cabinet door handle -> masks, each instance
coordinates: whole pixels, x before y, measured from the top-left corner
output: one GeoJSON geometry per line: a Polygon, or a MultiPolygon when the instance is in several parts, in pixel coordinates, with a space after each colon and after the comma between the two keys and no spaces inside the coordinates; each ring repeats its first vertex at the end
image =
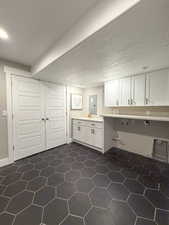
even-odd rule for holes
{"type": "Polygon", "coordinates": [[[149,103],[149,99],[147,97],[145,101],[146,105],[149,103]]]}
{"type": "Polygon", "coordinates": [[[45,121],[45,118],[40,119],[43,121],[45,121]]]}
{"type": "Polygon", "coordinates": [[[128,99],[128,105],[130,105],[130,99],[128,99]]]}
{"type": "Polygon", "coordinates": [[[46,118],[46,120],[49,120],[49,118],[46,118]]]}
{"type": "Polygon", "coordinates": [[[134,99],[131,99],[131,105],[136,105],[136,103],[134,99]]]}
{"type": "Polygon", "coordinates": [[[91,134],[94,134],[95,132],[95,130],[93,129],[91,129],[91,134]]]}
{"type": "Polygon", "coordinates": [[[78,127],[78,131],[80,131],[80,127],[78,127]]]}
{"type": "Polygon", "coordinates": [[[116,104],[118,107],[119,103],[119,100],[116,100],[116,104]]]}

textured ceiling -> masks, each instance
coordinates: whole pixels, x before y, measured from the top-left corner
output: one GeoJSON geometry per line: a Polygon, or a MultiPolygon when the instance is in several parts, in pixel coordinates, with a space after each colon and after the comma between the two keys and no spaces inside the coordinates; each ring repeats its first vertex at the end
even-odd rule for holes
{"type": "Polygon", "coordinates": [[[49,81],[86,86],[93,86],[112,78],[126,76],[143,72],[143,67],[147,66],[149,71],[169,66],[169,0],[142,0],[141,2],[105,27],[77,46],[72,50],[50,65],[34,77],[49,81]]]}
{"type": "Polygon", "coordinates": [[[0,58],[2,58],[10,60],[28,65],[33,65],[57,40],[61,38],[64,33],[72,27],[88,10],[90,8],[98,1],[96,0],[11,0],[0,0],[0,26],[7,30],[10,38],[9,41],[4,41],[0,40],[0,58]]]}

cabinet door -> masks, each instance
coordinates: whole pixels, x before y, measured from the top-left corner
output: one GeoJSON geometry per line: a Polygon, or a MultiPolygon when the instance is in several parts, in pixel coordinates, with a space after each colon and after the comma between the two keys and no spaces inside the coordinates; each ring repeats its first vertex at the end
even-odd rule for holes
{"type": "Polygon", "coordinates": [[[106,107],[118,106],[119,104],[119,80],[111,80],[113,81],[109,81],[105,82],[104,89],[104,102],[106,107]]]}
{"type": "Polygon", "coordinates": [[[146,83],[145,85],[146,80],[146,76],[144,75],[139,75],[137,76],[133,76],[132,79],[132,105],[140,106],[144,106],[145,102],[145,91],[146,83]]]}
{"type": "Polygon", "coordinates": [[[80,126],[74,124],[73,127],[73,139],[80,141],[80,126]]]}
{"type": "Polygon", "coordinates": [[[90,140],[89,135],[89,131],[88,127],[76,125],[73,125],[73,139],[77,140],[84,143],[88,143],[90,140]]]}
{"type": "Polygon", "coordinates": [[[158,106],[168,106],[169,104],[169,70],[167,69],[165,70],[163,70],[150,73],[147,75],[146,84],[146,101],[147,105],[158,106]]]}
{"type": "Polygon", "coordinates": [[[131,105],[131,77],[127,77],[127,78],[120,79],[120,106],[127,106],[131,105]]]}
{"type": "Polygon", "coordinates": [[[98,128],[90,128],[90,145],[91,145],[98,148],[103,148],[103,130],[98,128]]]}

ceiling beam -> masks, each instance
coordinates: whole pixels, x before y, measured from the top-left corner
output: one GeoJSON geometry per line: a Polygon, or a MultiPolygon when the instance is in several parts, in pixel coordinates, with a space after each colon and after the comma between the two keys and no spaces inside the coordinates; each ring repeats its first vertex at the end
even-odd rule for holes
{"type": "Polygon", "coordinates": [[[52,48],[48,50],[44,56],[32,67],[32,72],[34,75],[42,70],[50,64],[62,56],[80,43],[87,38],[102,28],[113,20],[115,19],[140,2],[140,0],[101,0],[100,2],[95,5],[95,7],[88,11],[88,13],[82,17],[80,21],[70,30],[58,41],[56,43],[52,48]]]}

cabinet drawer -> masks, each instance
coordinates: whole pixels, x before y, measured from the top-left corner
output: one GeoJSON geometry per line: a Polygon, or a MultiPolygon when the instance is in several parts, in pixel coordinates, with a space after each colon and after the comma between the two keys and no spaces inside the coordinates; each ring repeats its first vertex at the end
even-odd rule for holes
{"type": "Polygon", "coordinates": [[[77,120],[73,120],[73,127],[74,125],[81,126],[85,126],[93,128],[95,127],[96,128],[101,128],[99,129],[103,128],[103,123],[101,122],[89,121],[77,120]]]}
{"type": "Polygon", "coordinates": [[[103,127],[103,123],[101,122],[88,122],[88,126],[92,128],[98,128],[102,129],[103,127]]]}
{"type": "Polygon", "coordinates": [[[79,120],[73,120],[73,125],[81,126],[80,125],[82,126],[86,126],[87,125],[87,121],[79,120]]]}

